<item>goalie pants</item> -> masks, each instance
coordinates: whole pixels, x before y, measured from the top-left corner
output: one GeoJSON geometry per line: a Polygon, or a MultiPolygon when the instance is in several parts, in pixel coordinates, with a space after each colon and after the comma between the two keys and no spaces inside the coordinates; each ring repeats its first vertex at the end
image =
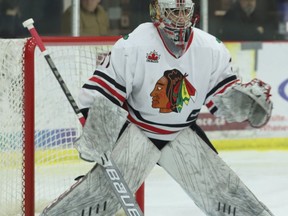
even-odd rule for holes
{"type": "Polygon", "coordinates": [[[188,129],[183,130],[177,137],[175,140],[165,145],[161,151],[161,156],[158,162],[160,166],[166,170],[192,199],[195,203],[206,215],[213,216],[222,216],[226,215],[239,216],[269,216],[273,215],[254,195],[239,178],[218,155],[215,149],[210,142],[203,131],[195,125],[194,130],[188,129]]]}
{"type": "MultiPolygon", "coordinates": [[[[203,130],[194,122],[190,127],[200,138],[201,136],[201,138],[212,150],[218,154],[217,150],[215,148],[208,138],[203,130]]],[[[169,142],[168,141],[164,141],[155,139],[150,139],[159,150],[163,149],[169,142]]],[[[127,127],[127,123],[126,125],[123,127],[127,127]]]]}

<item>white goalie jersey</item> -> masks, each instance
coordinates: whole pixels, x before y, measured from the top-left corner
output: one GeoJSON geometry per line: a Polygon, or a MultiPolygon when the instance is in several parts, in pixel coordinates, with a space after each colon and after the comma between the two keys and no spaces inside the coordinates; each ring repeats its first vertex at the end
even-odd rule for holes
{"type": "Polygon", "coordinates": [[[81,109],[87,109],[93,104],[94,98],[100,94],[105,96],[115,104],[126,108],[129,114],[128,119],[144,131],[149,138],[168,141],[173,140],[180,131],[188,127],[196,120],[201,108],[205,103],[214,113],[213,107],[209,105],[212,97],[218,92],[223,92],[230,86],[238,81],[237,76],[233,73],[231,65],[231,58],[225,46],[213,36],[194,27],[185,52],[180,58],[175,57],[165,46],[163,40],[152,23],[144,23],[137,28],[130,34],[119,40],[96,70],[91,78],[84,85],[80,92],[79,103],[81,109]]]}

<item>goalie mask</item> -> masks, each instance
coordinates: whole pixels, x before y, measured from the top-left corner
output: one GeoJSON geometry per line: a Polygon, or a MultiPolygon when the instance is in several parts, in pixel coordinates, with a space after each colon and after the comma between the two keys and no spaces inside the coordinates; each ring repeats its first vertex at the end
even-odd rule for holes
{"type": "Polygon", "coordinates": [[[178,46],[183,46],[188,39],[190,35],[191,28],[194,9],[194,4],[192,0],[151,0],[150,7],[150,16],[155,26],[164,30],[167,36],[178,46]]]}

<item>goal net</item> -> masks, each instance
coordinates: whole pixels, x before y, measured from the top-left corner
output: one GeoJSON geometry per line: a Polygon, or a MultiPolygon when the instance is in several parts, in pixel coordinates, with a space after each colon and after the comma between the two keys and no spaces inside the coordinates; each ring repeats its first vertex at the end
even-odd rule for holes
{"type": "MultiPolygon", "coordinates": [[[[0,145],[0,215],[6,216],[25,215],[33,215],[40,212],[52,201],[75,183],[75,178],[80,175],[84,175],[91,169],[94,164],[81,161],[73,147],[73,140],[81,133],[81,125],[49,67],[43,55],[36,46],[34,40],[30,39],[0,39],[0,145]]],[[[69,89],[76,100],[79,89],[92,74],[98,64],[118,38],[114,37],[75,38],[65,37],[53,38],[44,36],[43,41],[50,55],[69,89]]]]}

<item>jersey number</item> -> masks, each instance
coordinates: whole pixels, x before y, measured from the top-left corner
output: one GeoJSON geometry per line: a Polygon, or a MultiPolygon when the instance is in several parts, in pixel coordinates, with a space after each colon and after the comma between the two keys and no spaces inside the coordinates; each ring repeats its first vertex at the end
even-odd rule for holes
{"type": "Polygon", "coordinates": [[[99,64],[102,66],[106,68],[108,68],[110,64],[111,52],[108,52],[110,53],[106,56],[105,57],[101,63],[99,64]]]}

